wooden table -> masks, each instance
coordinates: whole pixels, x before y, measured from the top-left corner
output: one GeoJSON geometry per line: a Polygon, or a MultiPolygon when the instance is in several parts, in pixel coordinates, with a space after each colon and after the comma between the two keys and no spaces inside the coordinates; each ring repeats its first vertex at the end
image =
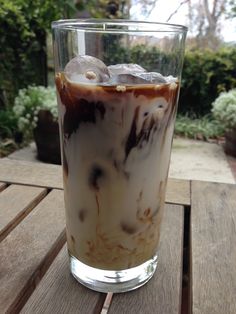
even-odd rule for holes
{"type": "Polygon", "coordinates": [[[144,287],[132,292],[121,294],[110,294],[97,293],[87,289],[75,281],[69,273],[66,245],[64,209],[61,170],[58,166],[0,159],[0,309],[0,313],[108,313],[154,313],[169,314],[176,313],[213,314],[236,314],[236,185],[221,184],[206,182],[178,180],[169,180],[166,201],[166,205],[161,237],[159,265],[154,277],[144,287]]]}

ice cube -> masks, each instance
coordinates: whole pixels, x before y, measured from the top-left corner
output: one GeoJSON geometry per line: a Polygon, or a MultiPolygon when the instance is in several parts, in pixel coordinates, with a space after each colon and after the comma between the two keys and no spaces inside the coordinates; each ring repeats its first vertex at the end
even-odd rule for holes
{"type": "Polygon", "coordinates": [[[134,74],[118,74],[120,75],[116,75],[112,76],[112,77],[109,82],[110,85],[123,85],[121,84],[128,85],[141,84],[145,84],[147,83],[146,80],[134,74]]]}
{"type": "Polygon", "coordinates": [[[110,75],[107,66],[100,60],[94,57],[86,55],[82,55],[84,56],[78,56],[70,60],[65,67],[64,71],[66,75],[71,81],[83,83],[101,83],[106,82],[110,79],[110,75]]]}
{"type": "Polygon", "coordinates": [[[164,76],[163,77],[160,73],[154,72],[146,72],[144,73],[138,73],[135,75],[141,79],[143,79],[146,83],[147,84],[160,84],[167,83],[167,81],[164,76]]]}
{"type": "Polygon", "coordinates": [[[168,83],[176,83],[177,82],[177,78],[172,76],[173,75],[170,75],[166,77],[165,78],[168,83]]]}
{"type": "Polygon", "coordinates": [[[143,73],[125,74],[113,75],[109,81],[108,83],[112,85],[121,84],[129,85],[140,84],[160,84],[167,83],[166,79],[160,74],[155,72],[141,72],[143,73]]]}
{"type": "Polygon", "coordinates": [[[108,66],[108,69],[112,76],[114,75],[127,74],[131,74],[147,72],[146,71],[144,68],[137,64],[115,64],[117,65],[112,65],[108,66]]]}

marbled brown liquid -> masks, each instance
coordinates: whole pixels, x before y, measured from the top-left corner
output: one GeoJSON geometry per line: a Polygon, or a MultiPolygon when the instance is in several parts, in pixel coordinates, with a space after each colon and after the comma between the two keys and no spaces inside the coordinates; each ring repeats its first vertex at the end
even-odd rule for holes
{"type": "Polygon", "coordinates": [[[128,86],[107,86],[75,83],[68,81],[63,73],[57,73],[56,78],[61,136],[67,229],[67,239],[69,252],[80,261],[92,267],[109,270],[120,270],[138,266],[154,256],[158,248],[166,185],[176,110],[179,85],[175,82],[158,85],[153,84],[128,86]]]}

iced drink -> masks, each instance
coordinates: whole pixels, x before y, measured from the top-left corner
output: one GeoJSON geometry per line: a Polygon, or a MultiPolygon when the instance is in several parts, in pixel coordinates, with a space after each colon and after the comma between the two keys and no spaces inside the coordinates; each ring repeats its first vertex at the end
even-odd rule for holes
{"type": "Polygon", "coordinates": [[[171,76],[163,77],[160,73],[148,72],[137,64],[122,64],[106,66],[102,61],[90,56],[79,56],[74,58],[68,63],[63,71],[56,73],[56,82],[58,98],[62,148],[68,248],[71,255],[86,265],[103,270],[124,270],[140,265],[155,256],[158,248],[163,210],[170,154],[179,87],[178,80],[171,76]]]}

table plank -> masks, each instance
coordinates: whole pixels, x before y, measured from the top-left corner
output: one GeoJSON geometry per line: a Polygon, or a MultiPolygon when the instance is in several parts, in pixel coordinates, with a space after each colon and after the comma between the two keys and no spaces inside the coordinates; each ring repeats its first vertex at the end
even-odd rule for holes
{"type": "Polygon", "coordinates": [[[44,188],[33,187],[20,185],[11,185],[0,193],[0,243],[4,239],[11,230],[14,229],[17,224],[38,204],[47,193],[47,190],[44,188]]]}
{"type": "MultiPolygon", "coordinates": [[[[29,162],[17,160],[12,160],[5,158],[0,159],[0,177],[1,181],[12,183],[31,185],[35,186],[52,188],[63,189],[62,176],[61,166],[55,165],[29,162]]],[[[169,179],[167,185],[166,202],[170,203],[186,205],[190,205],[190,182],[185,180],[169,179]]]]}
{"type": "Polygon", "coordinates": [[[174,179],[170,178],[167,183],[166,202],[171,203],[183,205],[190,205],[190,181],[188,180],[182,180],[174,179]]]}
{"type": "Polygon", "coordinates": [[[53,190],[40,202],[38,206],[33,209],[26,217],[0,244],[0,313],[11,312],[18,312],[36,285],[42,277],[48,268],[52,260],[65,242],[65,236],[64,227],[65,225],[64,210],[63,191],[53,190]]]}
{"type": "Polygon", "coordinates": [[[0,192],[4,190],[7,186],[6,183],[0,182],[0,192]]]}
{"type": "Polygon", "coordinates": [[[182,291],[181,287],[182,283],[182,264],[183,242],[183,234],[184,222],[183,207],[175,205],[166,205],[161,234],[161,240],[159,254],[159,261],[156,272],[153,277],[146,285],[135,291],[124,294],[114,294],[111,306],[109,310],[109,314],[115,313],[130,314],[145,313],[175,314],[180,313],[181,307],[181,297],[182,291]]]}
{"type": "Polygon", "coordinates": [[[62,178],[62,173],[61,166],[43,163],[29,162],[27,161],[13,160],[6,158],[2,158],[4,159],[0,159],[0,180],[5,182],[30,185],[37,186],[45,187],[63,189],[62,178]]]}
{"type": "Polygon", "coordinates": [[[22,310],[20,314],[42,313],[46,314],[57,313],[80,313],[87,314],[100,312],[105,298],[105,294],[95,292],[84,287],[73,278],[69,271],[69,263],[67,250],[65,245],[49,269],[47,273],[38,286],[22,310]]]}
{"type": "Polygon", "coordinates": [[[191,223],[191,254],[192,264],[191,275],[192,293],[191,297],[192,301],[192,314],[219,314],[223,313],[232,314],[236,314],[236,245],[236,185],[231,185],[201,182],[192,182],[192,200],[191,223]]]}

